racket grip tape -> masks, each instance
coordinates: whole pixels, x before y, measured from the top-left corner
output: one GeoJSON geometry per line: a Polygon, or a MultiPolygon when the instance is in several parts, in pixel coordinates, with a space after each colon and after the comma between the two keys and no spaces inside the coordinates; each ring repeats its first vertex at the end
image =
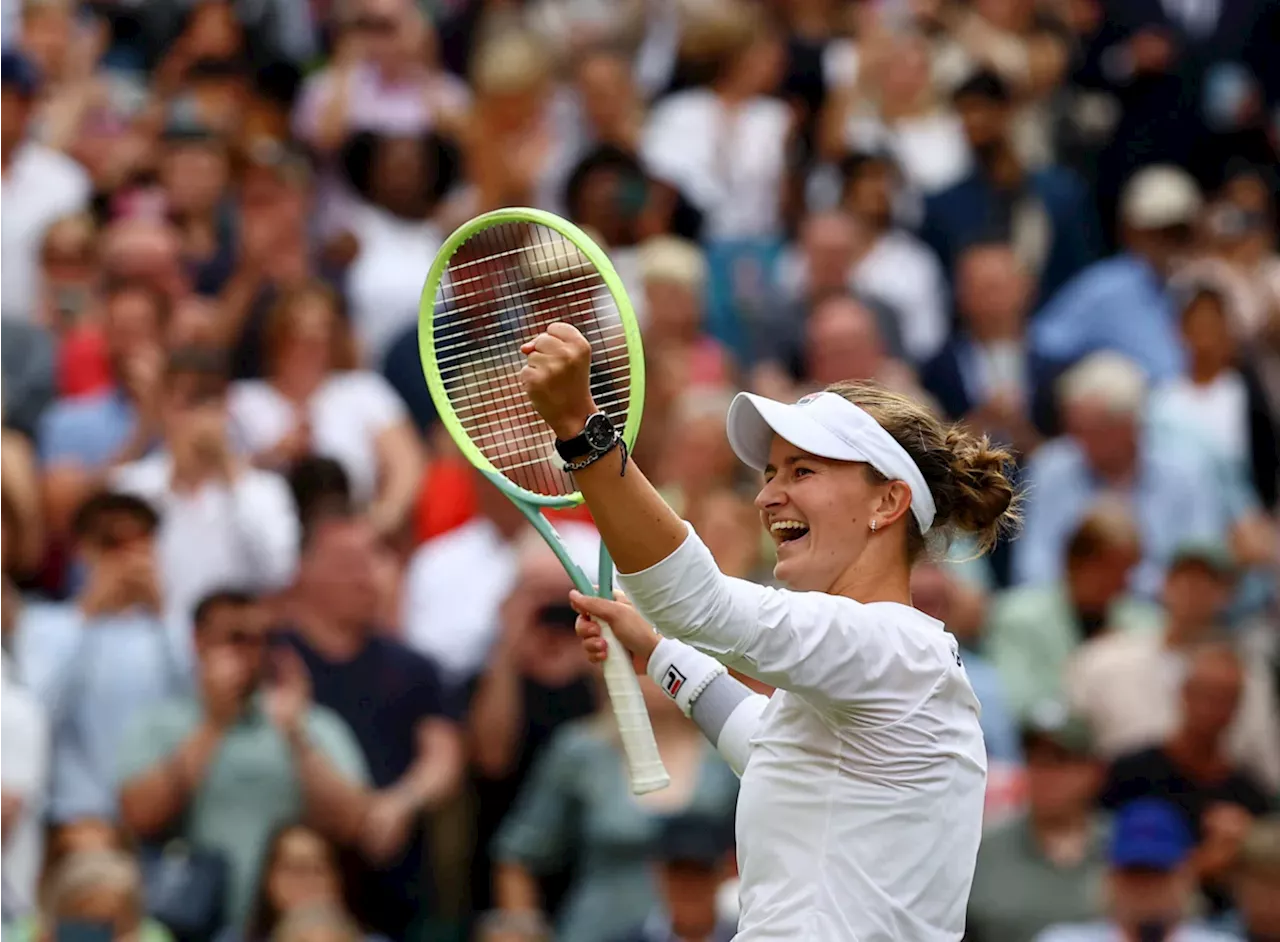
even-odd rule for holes
{"type": "Polygon", "coordinates": [[[618,726],[623,749],[629,769],[630,784],[634,794],[640,795],[665,788],[670,780],[661,759],[644,699],[630,656],[606,623],[599,621],[601,633],[608,645],[608,654],[603,666],[604,678],[618,726]]]}

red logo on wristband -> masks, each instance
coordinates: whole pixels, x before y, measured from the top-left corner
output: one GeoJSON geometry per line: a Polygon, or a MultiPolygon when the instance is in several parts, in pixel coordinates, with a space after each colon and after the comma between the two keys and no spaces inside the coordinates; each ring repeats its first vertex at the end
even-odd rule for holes
{"type": "Polygon", "coordinates": [[[663,683],[663,688],[668,695],[674,699],[685,682],[687,678],[673,666],[668,668],[664,676],[663,683]]]}

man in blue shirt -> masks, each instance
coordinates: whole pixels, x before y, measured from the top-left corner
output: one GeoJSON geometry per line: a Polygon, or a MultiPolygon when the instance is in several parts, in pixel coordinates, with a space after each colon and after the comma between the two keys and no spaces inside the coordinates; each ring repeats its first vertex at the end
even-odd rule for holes
{"type": "Polygon", "coordinates": [[[24,677],[51,715],[53,762],[49,816],[56,825],[91,818],[117,820],[117,762],[122,733],[142,713],[184,690],[187,680],[174,655],[160,614],[162,603],[154,541],[158,518],[147,503],[126,494],[102,493],[90,498],[76,513],[73,524],[79,557],[86,567],[83,588],[74,600],[65,604],[32,604],[21,612],[12,646],[24,677]]]}
{"type": "Polygon", "coordinates": [[[1139,366],[1117,353],[1102,351],[1085,358],[1064,375],[1059,384],[1066,433],[1038,449],[1028,463],[1025,526],[1014,552],[1013,569],[1015,583],[1045,584],[1062,577],[1065,550],[1071,534],[1098,499],[1108,494],[1128,506],[1137,524],[1143,556],[1133,575],[1132,586],[1136,592],[1153,598],[1160,590],[1167,562],[1180,544],[1195,541],[1223,543],[1237,508],[1207,455],[1148,428],[1143,414],[1147,384],[1139,366]]]}
{"type": "Polygon", "coordinates": [[[1030,326],[1031,351],[1043,359],[1063,367],[1098,349],[1116,350],[1139,364],[1153,384],[1179,376],[1184,367],[1184,357],[1173,299],[1165,285],[1180,255],[1186,250],[1202,201],[1197,185],[1185,171],[1171,166],[1153,166],[1140,171],[1125,185],[1120,210],[1123,253],[1092,265],[1064,286],[1056,296],[1047,299],[1030,326]]]}
{"type": "Polygon", "coordinates": [[[168,315],[167,301],[144,286],[125,283],[109,290],[104,300],[103,326],[114,386],[94,395],[58,400],[42,417],[36,439],[44,476],[47,512],[55,531],[65,526],[77,507],[104,482],[111,468],[142,458],[159,438],[157,400],[163,368],[162,330],[168,315]]]}
{"type": "Polygon", "coordinates": [[[1015,244],[1037,283],[1037,296],[1042,302],[1099,255],[1100,237],[1089,194],[1082,180],[1067,168],[1052,165],[1032,170],[1023,166],[1012,144],[1009,131],[1014,114],[1013,96],[1005,81],[993,72],[981,71],[960,86],[952,96],[976,164],[972,173],[955,185],[928,198],[920,237],[935,250],[950,278],[961,252],[974,242],[1007,241],[1015,244]]]}

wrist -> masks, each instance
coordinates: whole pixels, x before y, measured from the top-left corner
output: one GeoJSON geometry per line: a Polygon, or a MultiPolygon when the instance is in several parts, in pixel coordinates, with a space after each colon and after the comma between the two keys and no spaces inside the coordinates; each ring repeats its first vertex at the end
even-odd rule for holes
{"type": "Polygon", "coordinates": [[[588,419],[598,411],[593,402],[583,410],[577,410],[564,419],[558,420],[550,426],[559,441],[569,441],[582,433],[585,429],[588,419]]]}

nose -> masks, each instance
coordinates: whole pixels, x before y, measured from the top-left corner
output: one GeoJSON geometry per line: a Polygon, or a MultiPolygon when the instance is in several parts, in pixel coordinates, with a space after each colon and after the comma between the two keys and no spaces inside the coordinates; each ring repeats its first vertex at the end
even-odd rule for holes
{"type": "Polygon", "coordinates": [[[769,481],[765,482],[755,498],[754,503],[759,510],[765,510],[777,507],[785,503],[785,490],[776,477],[769,481]]]}

